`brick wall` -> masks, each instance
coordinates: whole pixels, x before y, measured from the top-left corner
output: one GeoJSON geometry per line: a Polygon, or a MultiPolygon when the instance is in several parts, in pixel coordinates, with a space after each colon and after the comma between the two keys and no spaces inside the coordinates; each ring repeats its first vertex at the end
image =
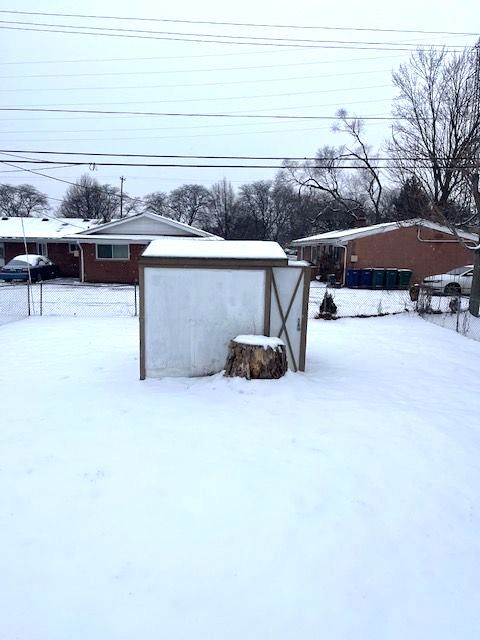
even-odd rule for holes
{"type": "Polygon", "coordinates": [[[82,244],[84,259],[84,265],[85,281],[90,282],[115,283],[124,284],[132,284],[138,281],[138,261],[140,257],[147,245],[130,245],[130,260],[97,260],[96,255],[96,244],[82,244]]]}
{"type": "Polygon", "coordinates": [[[474,263],[472,252],[466,249],[459,242],[452,242],[454,236],[424,228],[420,228],[420,239],[425,240],[435,240],[438,242],[421,242],[417,238],[417,227],[395,229],[387,233],[379,234],[351,241],[348,246],[347,263],[347,268],[404,268],[413,270],[412,282],[421,282],[425,276],[446,272],[453,268],[474,263]],[[349,260],[351,255],[358,255],[358,261],[353,263],[349,260]],[[448,240],[449,242],[439,242],[448,240]]]}
{"type": "MultiPolygon", "coordinates": [[[[11,242],[7,240],[4,242],[5,252],[5,263],[6,263],[14,258],[18,255],[25,255],[25,247],[23,242],[11,242]]],[[[27,248],[28,252],[32,254],[36,254],[37,248],[36,243],[27,242],[27,248]]]]}
{"type": "Polygon", "coordinates": [[[69,252],[69,244],[65,243],[48,243],[48,258],[59,267],[61,276],[78,278],[80,275],[80,257],[75,257],[75,254],[69,252]]]}
{"type": "MultiPolygon", "coordinates": [[[[47,248],[48,256],[51,261],[56,264],[60,271],[60,275],[64,277],[73,277],[78,278],[80,270],[80,257],[75,257],[73,253],[69,253],[69,243],[47,242],[47,248]]],[[[17,256],[25,254],[25,245],[21,242],[13,242],[5,241],[5,263],[17,256]]],[[[27,248],[29,253],[33,254],[37,253],[37,242],[27,242],[27,248]]]]}

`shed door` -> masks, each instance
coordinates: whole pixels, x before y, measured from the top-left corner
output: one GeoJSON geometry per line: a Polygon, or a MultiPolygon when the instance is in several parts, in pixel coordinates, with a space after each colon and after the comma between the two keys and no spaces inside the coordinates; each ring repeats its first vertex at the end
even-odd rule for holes
{"type": "Polygon", "coordinates": [[[272,281],[270,335],[279,337],[286,343],[289,368],[295,371],[305,369],[305,355],[310,275],[310,269],[290,265],[285,267],[277,267],[273,269],[272,281]]]}
{"type": "Polygon", "coordinates": [[[176,376],[201,376],[221,371],[224,367],[229,341],[239,334],[262,334],[264,330],[265,296],[265,270],[239,270],[206,268],[164,268],[144,267],[144,328],[145,372],[147,377],[176,376]]]}

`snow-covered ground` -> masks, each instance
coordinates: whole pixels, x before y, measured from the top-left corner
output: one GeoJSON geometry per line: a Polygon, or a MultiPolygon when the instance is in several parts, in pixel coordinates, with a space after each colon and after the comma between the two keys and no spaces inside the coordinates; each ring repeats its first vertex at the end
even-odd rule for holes
{"type": "Polygon", "coordinates": [[[0,639],[38,640],[262,639],[477,640],[480,626],[480,410],[478,372],[480,345],[408,314],[392,317],[310,323],[306,374],[290,374],[278,381],[249,381],[216,377],[138,381],[138,322],[132,318],[31,318],[0,327],[2,418],[0,424],[0,639]]]}

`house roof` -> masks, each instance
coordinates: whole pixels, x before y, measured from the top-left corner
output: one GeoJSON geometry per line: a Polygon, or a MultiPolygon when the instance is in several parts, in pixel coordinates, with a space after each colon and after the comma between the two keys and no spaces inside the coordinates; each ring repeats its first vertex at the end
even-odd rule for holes
{"type": "Polygon", "coordinates": [[[234,241],[226,240],[219,242],[207,242],[196,239],[165,240],[161,239],[152,242],[146,249],[142,255],[147,258],[219,260],[261,260],[284,261],[287,265],[287,257],[283,250],[278,243],[270,241],[234,241]]]}
{"type": "MultiPolygon", "coordinates": [[[[355,228],[344,230],[327,232],[295,240],[291,244],[299,246],[305,245],[328,244],[342,246],[352,240],[370,236],[389,232],[399,228],[416,226],[430,229],[451,235],[454,235],[450,228],[422,219],[412,219],[407,221],[383,223],[369,226],[355,228]]],[[[461,230],[457,230],[458,235],[463,239],[471,241],[479,240],[475,235],[461,230]]]]}
{"type": "Polygon", "coordinates": [[[7,218],[0,218],[0,239],[17,240],[26,238],[28,240],[45,240],[62,239],[78,232],[85,232],[95,224],[95,221],[87,221],[80,218],[26,217],[9,217],[7,218]]]}
{"type": "MultiPolygon", "coordinates": [[[[112,229],[119,229],[119,235],[122,235],[122,228],[125,225],[131,226],[133,220],[149,219],[166,225],[178,231],[182,231],[191,236],[215,238],[219,237],[205,231],[187,224],[179,222],[165,216],[149,212],[143,212],[138,214],[120,219],[116,219],[104,224],[96,225],[81,235],[88,236],[92,235],[101,236],[106,230],[109,235],[117,235],[112,233],[112,229]]],[[[123,235],[127,239],[131,238],[134,239],[139,235],[143,235],[154,238],[159,235],[165,236],[167,234],[144,234],[128,233],[123,235]]]]}
{"type": "Polygon", "coordinates": [[[183,242],[189,240],[195,240],[224,241],[220,237],[212,235],[207,237],[194,237],[153,234],[121,234],[117,233],[101,234],[84,234],[80,233],[68,237],[69,241],[74,242],[80,242],[88,244],[94,244],[98,242],[105,242],[109,244],[121,243],[138,244],[148,244],[153,241],[160,239],[170,242],[177,241],[183,242]]]}

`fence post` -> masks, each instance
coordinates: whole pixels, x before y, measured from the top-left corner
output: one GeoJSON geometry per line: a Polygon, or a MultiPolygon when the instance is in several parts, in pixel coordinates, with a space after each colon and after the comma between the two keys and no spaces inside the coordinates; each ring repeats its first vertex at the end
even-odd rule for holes
{"type": "Polygon", "coordinates": [[[136,316],[138,315],[137,302],[137,284],[135,281],[134,286],[134,315],[136,316]]]}
{"type": "Polygon", "coordinates": [[[42,316],[43,308],[43,283],[44,282],[40,281],[40,316],[42,316]]]}
{"type": "Polygon", "coordinates": [[[27,281],[27,304],[28,316],[32,315],[31,314],[30,295],[30,283],[31,282],[27,281]]]}

